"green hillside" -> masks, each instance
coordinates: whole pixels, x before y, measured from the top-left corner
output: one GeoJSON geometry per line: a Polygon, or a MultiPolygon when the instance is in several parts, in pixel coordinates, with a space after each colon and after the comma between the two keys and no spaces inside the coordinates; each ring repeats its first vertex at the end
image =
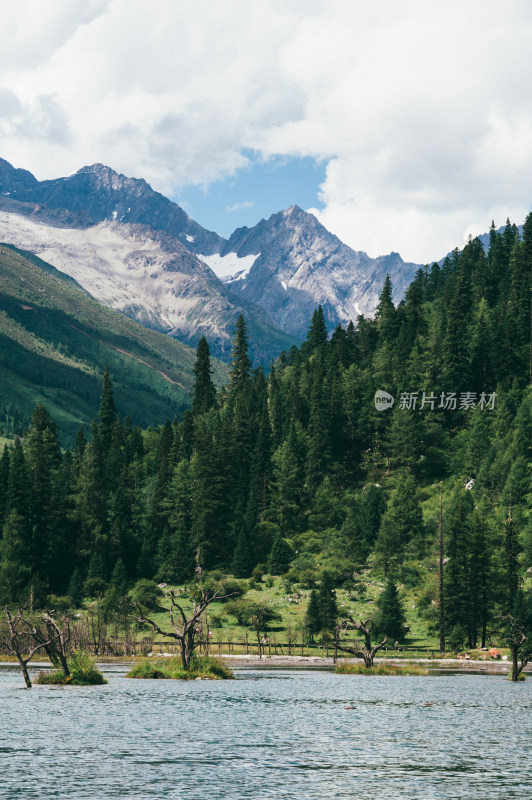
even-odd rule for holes
{"type": "MultiPolygon", "coordinates": [[[[135,423],[145,427],[161,423],[165,418],[180,415],[190,402],[194,353],[180,342],[145,328],[127,317],[103,306],[91,297],[74,281],[34,256],[0,244],[0,434],[21,433],[36,403],[43,402],[60,426],[65,444],[71,442],[80,424],[88,424],[97,413],[104,367],[108,364],[113,379],[117,409],[124,415],[129,411],[135,423]]],[[[215,382],[223,382],[226,368],[222,364],[214,362],[215,382]]]]}

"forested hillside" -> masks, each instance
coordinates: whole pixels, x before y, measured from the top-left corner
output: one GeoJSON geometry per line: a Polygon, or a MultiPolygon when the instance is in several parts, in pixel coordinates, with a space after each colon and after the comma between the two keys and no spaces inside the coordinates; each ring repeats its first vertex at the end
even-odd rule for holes
{"type": "MultiPolygon", "coordinates": [[[[169,415],[182,412],[189,405],[193,379],[194,352],[179,342],[142,326],[125,316],[103,306],[86,293],[73,279],[31,254],[6,245],[0,245],[0,435],[21,435],[28,425],[32,410],[37,402],[44,404],[60,427],[63,444],[73,445],[80,423],[88,429],[98,409],[102,374],[107,363],[113,373],[116,406],[125,415],[129,409],[138,423],[146,426],[160,423],[169,415]]],[[[218,361],[215,366],[217,384],[225,379],[225,368],[218,361]]]]}
{"type": "Polygon", "coordinates": [[[142,577],[179,585],[191,579],[197,566],[249,578],[257,565],[270,574],[285,576],[285,586],[309,589],[324,584],[361,591],[367,569],[415,592],[419,613],[437,629],[440,512],[443,536],[443,589],[446,636],[455,646],[479,644],[496,615],[513,606],[521,588],[529,588],[532,553],[530,458],[532,431],[530,376],[530,283],[532,260],[532,218],[529,214],[521,237],[510,223],[501,234],[492,229],[488,255],[477,238],[440,265],[420,269],[398,309],[391,302],[392,285],[386,280],[374,321],[359,316],[356,326],[338,327],[329,340],[322,311],[315,310],[305,344],[281,356],[266,376],[250,364],[245,321],[238,319],[229,384],[216,393],[205,339],[198,345],[192,410],[161,428],[142,431],[116,415],[111,380],[105,377],[99,417],[92,425],[90,442],[80,432],[74,450],[61,454],[55,425],[42,405],[35,409],[29,431],[0,460],[0,507],[4,519],[1,545],[0,588],[6,600],[17,600],[33,585],[37,596],[68,593],[76,600],[117,592],[142,577]],[[379,412],[374,401],[377,392],[395,397],[393,407],[379,412]]]}

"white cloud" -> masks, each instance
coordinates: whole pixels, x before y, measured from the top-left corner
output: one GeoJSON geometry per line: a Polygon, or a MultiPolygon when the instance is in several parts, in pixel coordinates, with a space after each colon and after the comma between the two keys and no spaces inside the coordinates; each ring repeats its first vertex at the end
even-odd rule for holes
{"type": "Polygon", "coordinates": [[[189,183],[204,184],[233,174],[248,163],[247,151],[254,148],[264,157],[280,154],[330,159],[322,192],[322,221],[348,243],[373,255],[398,249],[405,259],[423,261],[439,257],[469,233],[485,231],[493,216],[502,225],[507,215],[520,222],[531,206],[532,166],[532,102],[528,84],[532,68],[532,7],[524,0],[508,0],[504,7],[494,0],[450,0],[436,5],[416,0],[384,0],[373,6],[359,0],[269,0],[251,5],[243,0],[91,0],[24,0],[10,5],[3,21],[4,45],[0,53],[0,155],[46,179],[70,172],[87,163],[102,161],[127,174],[144,177],[167,194],[189,183]]]}
{"type": "Polygon", "coordinates": [[[225,211],[228,213],[232,213],[242,209],[254,208],[254,202],[250,201],[240,201],[242,202],[237,202],[230,206],[225,206],[225,211]]]}

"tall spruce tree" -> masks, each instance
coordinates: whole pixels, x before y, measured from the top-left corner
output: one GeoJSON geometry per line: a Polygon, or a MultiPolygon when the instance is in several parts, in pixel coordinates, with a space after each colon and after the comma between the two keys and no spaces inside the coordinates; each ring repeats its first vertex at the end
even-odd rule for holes
{"type": "Polygon", "coordinates": [[[247,326],[243,316],[239,315],[236,324],[232,352],[232,362],[230,371],[231,381],[231,388],[233,392],[241,392],[248,388],[250,380],[251,361],[249,355],[249,343],[247,326]]]}
{"type": "Polygon", "coordinates": [[[466,644],[471,647],[472,627],[471,629],[470,583],[471,519],[473,504],[470,492],[458,485],[453,493],[449,510],[445,517],[446,523],[445,535],[446,543],[445,547],[448,560],[444,573],[445,619],[449,642],[454,649],[459,649],[466,644]]]}
{"type": "Polygon", "coordinates": [[[379,335],[379,342],[383,344],[393,345],[398,332],[398,319],[397,312],[393,303],[392,294],[392,282],[389,274],[387,274],[385,280],[379,299],[375,314],[375,319],[377,323],[379,335]]]}
{"type": "Polygon", "coordinates": [[[322,619],[320,611],[320,604],[317,590],[314,587],[311,591],[305,617],[305,625],[310,636],[310,640],[313,641],[316,634],[318,634],[322,628],[322,619]]]}
{"type": "Polygon", "coordinates": [[[399,476],[398,484],[391,496],[386,511],[383,515],[375,547],[387,575],[390,567],[399,563],[409,553],[413,554],[421,550],[425,539],[425,533],[418,489],[412,476],[405,474],[399,476]]]}
{"type": "Polygon", "coordinates": [[[116,410],[114,402],[113,391],[108,366],[106,366],[104,373],[102,385],[102,390],[99,413],[100,431],[102,445],[105,451],[109,449],[111,442],[113,425],[116,414],[116,410]]]}
{"type": "Polygon", "coordinates": [[[272,575],[283,575],[289,570],[290,563],[294,556],[293,550],[279,532],[275,537],[269,557],[267,566],[268,572],[272,575]]]}
{"type": "Polygon", "coordinates": [[[326,346],[328,337],[326,322],[321,303],[314,311],[312,317],[305,344],[303,348],[303,352],[310,354],[314,351],[321,351],[326,346]]]}
{"type": "Polygon", "coordinates": [[[338,615],[338,608],[336,595],[333,578],[330,572],[326,571],[322,573],[321,580],[318,591],[318,601],[321,627],[320,630],[332,631],[335,627],[338,615]]]}
{"type": "Polygon", "coordinates": [[[192,405],[192,411],[195,416],[206,412],[215,405],[216,399],[216,390],[211,376],[212,372],[210,361],[210,353],[209,346],[205,337],[202,337],[198,344],[196,354],[196,359],[193,370],[194,374],[194,383],[192,405]]]}
{"type": "Polygon", "coordinates": [[[248,528],[241,504],[239,504],[234,515],[233,532],[232,536],[236,543],[231,567],[234,575],[238,578],[248,578],[251,574],[254,564],[254,560],[248,528]]]}
{"type": "Polygon", "coordinates": [[[405,632],[404,628],[406,621],[404,612],[394,580],[389,576],[384,589],[378,598],[376,603],[378,611],[375,620],[375,629],[378,636],[388,636],[389,640],[401,642],[404,638],[405,632]]]}

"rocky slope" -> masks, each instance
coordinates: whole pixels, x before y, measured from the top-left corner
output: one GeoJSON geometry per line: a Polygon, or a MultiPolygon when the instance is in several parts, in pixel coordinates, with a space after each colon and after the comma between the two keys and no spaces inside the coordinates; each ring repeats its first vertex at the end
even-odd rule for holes
{"type": "Polygon", "coordinates": [[[14,169],[2,161],[0,165],[0,240],[32,252],[73,278],[96,299],[148,326],[194,346],[203,334],[208,338],[213,354],[228,359],[230,354],[231,339],[238,314],[243,313],[248,323],[254,358],[266,363],[294,343],[293,339],[276,328],[264,311],[234,297],[206,264],[191,251],[193,235],[204,245],[220,247],[220,236],[212,235],[188,218],[180,208],[151,190],[145,182],[126,179],[105,168],[81,170],[70,178],[39,183],[30,173],[14,169]],[[179,219],[194,233],[179,235],[152,227],[145,221],[125,221],[128,210],[130,220],[154,219],[156,223],[177,231],[179,219]],[[161,197],[159,212],[154,204],[161,197]],[[140,199],[135,205],[135,192],[140,199]]]}
{"type": "Polygon", "coordinates": [[[151,188],[145,180],[126,177],[101,164],[87,165],[69,177],[39,182],[32,174],[24,170],[14,169],[6,160],[0,159],[0,193],[4,196],[22,202],[44,205],[48,211],[61,209],[71,212],[70,221],[86,226],[107,220],[133,224],[144,224],[156,230],[164,231],[179,239],[188,250],[207,254],[218,252],[225,241],[215,233],[205,229],[193,220],[176,204],[151,188]]]}
{"type": "Polygon", "coordinates": [[[366,253],[352,250],[320,224],[314,216],[294,206],[259,222],[254,228],[238,228],[227,241],[200,226],[177,205],[152,189],[145,181],[126,177],[100,164],[84,167],[70,177],[39,182],[29,171],[16,169],[0,158],[0,239],[32,251],[76,279],[94,297],[144,324],[193,344],[205,334],[217,354],[227,358],[235,319],[241,311],[249,321],[251,340],[257,343],[256,355],[265,361],[293,343],[293,337],[304,339],[313,310],[321,303],[330,328],[373,313],[387,272],[391,275],[396,302],[402,298],[419,265],[405,263],[396,252],[372,260],[366,253]]]}
{"type": "MultiPolygon", "coordinates": [[[[353,250],[328,231],[315,217],[295,205],[260,222],[253,228],[238,228],[221,249],[218,261],[226,274],[232,265],[237,273],[232,275],[222,274],[222,278],[237,297],[246,299],[264,309],[279,327],[295,336],[304,337],[314,308],[320,303],[331,328],[339,322],[344,324],[361,314],[372,316],[387,273],[391,275],[396,303],[402,298],[419,265],[404,262],[396,252],[373,259],[363,252],[353,250]]],[[[216,269],[215,255],[205,259],[216,269]]]]}

